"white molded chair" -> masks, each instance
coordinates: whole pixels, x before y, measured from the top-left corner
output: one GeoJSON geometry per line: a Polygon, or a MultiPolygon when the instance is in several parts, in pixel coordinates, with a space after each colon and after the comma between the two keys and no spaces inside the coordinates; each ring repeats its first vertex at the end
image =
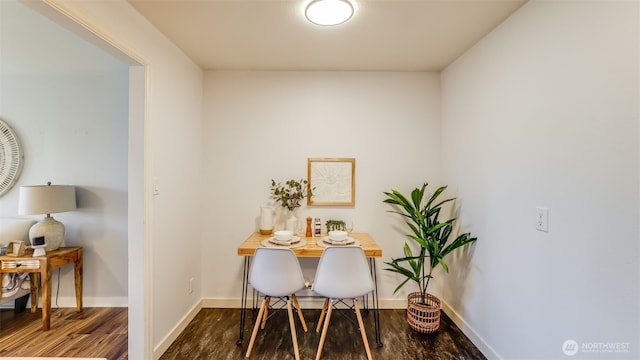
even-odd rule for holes
{"type": "Polygon", "coordinates": [[[270,301],[272,297],[286,299],[289,321],[296,360],[299,359],[299,351],[292,308],[292,299],[297,309],[297,312],[305,332],[308,330],[295,294],[294,293],[306,287],[301,268],[295,253],[288,248],[273,248],[261,247],[256,249],[249,277],[249,282],[256,290],[265,295],[260,307],[246,354],[247,359],[250,356],[260,324],[264,329],[267,318],[270,301]]]}
{"type": "Polygon", "coordinates": [[[333,307],[337,301],[351,299],[355,311],[368,359],[372,359],[368,342],[357,299],[373,291],[374,285],[364,252],[361,247],[339,246],[335,247],[329,247],[324,250],[319,261],[315,279],[313,283],[313,290],[318,294],[326,298],[316,330],[320,330],[326,309],[326,315],[319,345],[316,356],[316,360],[320,359],[325,341],[333,307]]]}

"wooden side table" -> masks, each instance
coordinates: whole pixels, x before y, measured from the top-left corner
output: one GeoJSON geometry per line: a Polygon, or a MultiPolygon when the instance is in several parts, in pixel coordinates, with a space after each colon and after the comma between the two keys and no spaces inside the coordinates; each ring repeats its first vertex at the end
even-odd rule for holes
{"type": "Polygon", "coordinates": [[[76,298],[77,312],[83,312],[82,293],[83,247],[66,247],[47,252],[45,256],[37,257],[32,257],[33,250],[28,250],[24,256],[17,257],[11,256],[0,256],[0,274],[5,272],[12,273],[30,273],[31,281],[31,311],[36,312],[38,301],[38,284],[42,292],[42,318],[43,332],[50,329],[52,271],[56,269],[70,264],[74,264],[75,292],[76,298]]]}

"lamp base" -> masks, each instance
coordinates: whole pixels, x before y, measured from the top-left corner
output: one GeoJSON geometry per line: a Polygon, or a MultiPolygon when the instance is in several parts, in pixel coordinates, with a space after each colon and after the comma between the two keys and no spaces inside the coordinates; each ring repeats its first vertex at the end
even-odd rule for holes
{"type": "Polygon", "coordinates": [[[50,251],[58,249],[64,243],[65,237],[65,228],[63,224],[49,215],[43,219],[43,220],[33,225],[29,231],[29,237],[30,241],[37,237],[44,236],[46,245],[45,251],[50,251]]]}

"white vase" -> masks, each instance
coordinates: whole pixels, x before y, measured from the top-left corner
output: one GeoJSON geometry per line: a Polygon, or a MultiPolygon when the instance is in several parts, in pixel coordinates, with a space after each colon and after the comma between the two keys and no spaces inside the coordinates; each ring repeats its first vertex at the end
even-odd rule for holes
{"type": "Polygon", "coordinates": [[[296,234],[298,219],[295,217],[294,210],[289,210],[289,213],[285,223],[285,229],[288,230],[295,232],[293,233],[296,234]]]}
{"type": "Polygon", "coordinates": [[[275,208],[267,206],[262,206],[260,214],[260,233],[263,235],[268,235],[272,234],[275,221],[275,208]]]}

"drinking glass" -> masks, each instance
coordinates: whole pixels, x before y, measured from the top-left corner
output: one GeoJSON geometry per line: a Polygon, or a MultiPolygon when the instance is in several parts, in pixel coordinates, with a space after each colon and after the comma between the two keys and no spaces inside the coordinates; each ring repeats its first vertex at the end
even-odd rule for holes
{"type": "Polygon", "coordinates": [[[349,233],[351,233],[353,230],[353,222],[352,220],[348,220],[346,221],[345,230],[349,233]]]}

